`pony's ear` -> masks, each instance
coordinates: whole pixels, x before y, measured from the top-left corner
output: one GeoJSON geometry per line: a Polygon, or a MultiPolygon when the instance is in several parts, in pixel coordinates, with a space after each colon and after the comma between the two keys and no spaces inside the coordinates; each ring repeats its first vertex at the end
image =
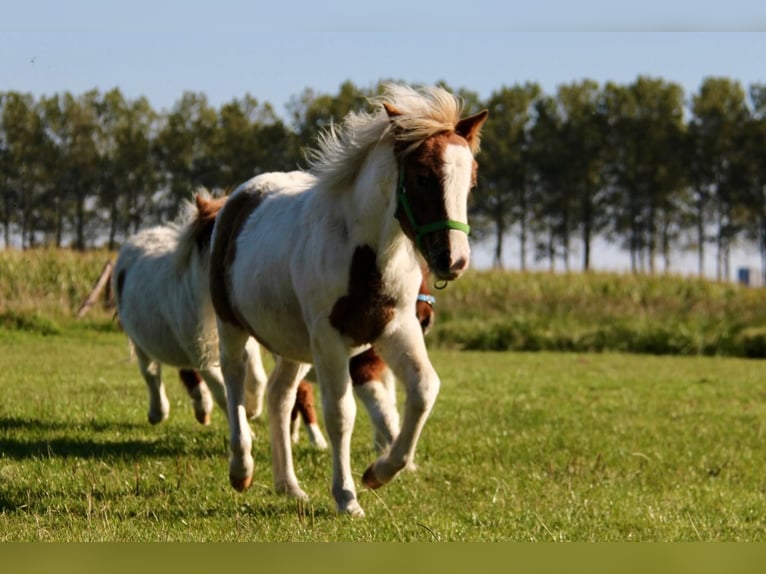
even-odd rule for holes
{"type": "Polygon", "coordinates": [[[488,116],[488,110],[484,109],[476,114],[463,119],[458,122],[455,127],[455,132],[465,138],[471,148],[475,152],[478,148],[480,131],[488,116]]]}
{"type": "Polygon", "coordinates": [[[400,116],[403,114],[397,108],[392,105],[388,103],[383,103],[383,106],[385,110],[388,115],[389,119],[391,119],[398,116],[400,116]]]}

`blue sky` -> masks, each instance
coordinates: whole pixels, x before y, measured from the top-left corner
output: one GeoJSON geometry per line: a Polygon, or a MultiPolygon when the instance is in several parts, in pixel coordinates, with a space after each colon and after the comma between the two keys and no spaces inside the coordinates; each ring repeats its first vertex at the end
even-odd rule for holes
{"type": "MultiPolygon", "coordinates": [[[[129,97],[147,96],[156,109],[169,109],[185,90],[203,91],[216,106],[246,93],[273,104],[278,113],[285,115],[285,104],[306,87],[332,94],[345,79],[365,88],[384,78],[431,84],[442,79],[455,88],[468,88],[485,98],[504,85],[534,81],[552,95],[558,85],[587,78],[601,82],[630,83],[642,74],[680,83],[690,96],[706,76],[724,76],[740,81],[745,88],[754,83],[766,83],[766,1],[730,0],[726,2],[650,0],[630,3],[601,0],[539,0],[523,2],[505,0],[360,2],[349,0],[310,3],[227,0],[200,2],[193,0],[110,2],[103,0],[28,0],[5,3],[0,16],[0,91],[15,90],[40,95],[68,91],[77,94],[92,88],[107,90],[117,86],[129,97]]],[[[617,253],[607,259],[621,268],[626,256],[617,253]]],[[[512,246],[508,263],[516,262],[512,246]]]]}
{"type": "Polygon", "coordinates": [[[622,2],[585,0],[524,2],[474,0],[462,3],[399,1],[366,3],[344,0],[321,3],[299,3],[220,0],[216,2],[141,0],[128,2],[27,0],[4,5],[0,22],[0,90],[14,89],[39,95],[65,91],[80,93],[94,87],[106,90],[118,85],[128,97],[147,96],[157,109],[170,107],[185,90],[203,91],[215,106],[248,92],[284,113],[284,103],[307,87],[332,94],[345,79],[366,87],[385,77],[429,84],[443,79],[452,86],[469,88],[485,98],[501,86],[530,81],[539,82],[547,93],[553,93],[559,84],[587,78],[628,83],[642,73],[678,82],[690,93],[697,89],[704,76],[721,75],[740,80],[746,86],[754,82],[766,82],[766,2],[731,0],[722,7],[707,1],[664,2],[649,0],[624,6],[622,2]]]}

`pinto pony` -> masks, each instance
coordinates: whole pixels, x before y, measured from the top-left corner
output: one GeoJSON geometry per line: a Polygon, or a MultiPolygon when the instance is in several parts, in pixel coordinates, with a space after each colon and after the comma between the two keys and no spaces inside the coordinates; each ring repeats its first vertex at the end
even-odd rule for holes
{"type": "MultiPolygon", "coordinates": [[[[354,392],[364,405],[371,419],[374,431],[373,447],[380,452],[389,447],[399,430],[399,415],[396,405],[396,393],[394,377],[382,358],[375,351],[373,347],[349,360],[349,368],[354,392]]],[[[309,381],[304,380],[299,383],[295,405],[291,414],[292,424],[292,439],[295,444],[298,440],[301,420],[304,423],[311,443],[321,449],[327,448],[326,442],[318,426],[313,388],[309,381]]],[[[425,335],[433,323],[435,298],[431,295],[426,282],[428,276],[424,275],[417,298],[416,315],[425,335]]]]}
{"type": "Polygon", "coordinates": [[[218,214],[213,232],[209,287],[217,317],[221,365],[227,390],[230,439],[229,479],[234,488],[241,491],[250,487],[254,468],[244,389],[248,340],[253,336],[278,357],[266,390],[276,492],[306,499],[295,474],[291,453],[290,417],[298,384],[313,363],[320,385],[326,429],[332,448],[333,469],[332,492],[339,512],[359,517],[364,514],[358,501],[350,463],[350,447],[355,411],[348,360],[373,345],[405,388],[405,401],[400,431],[389,448],[365,472],[361,480],[367,488],[378,488],[393,479],[411,461],[421,432],[439,391],[440,381],[429,360],[420,326],[413,310],[421,277],[420,255],[438,282],[456,280],[468,267],[470,255],[467,218],[467,198],[476,178],[479,131],[487,116],[486,110],[462,120],[460,100],[441,88],[414,88],[393,84],[386,86],[376,113],[350,113],[339,128],[324,133],[311,157],[311,169],[317,180],[304,191],[289,186],[264,193],[252,180],[237,188],[218,214]]]}
{"type": "MultiPolygon", "coordinates": [[[[227,407],[226,392],[218,360],[218,346],[215,315],[209,293],[210,238],[215,216],[223,200],[206,200],[198,194],[196,204],[189,204],[181,221],[144,230],[131,237],[120,249],[112,276],[112,289],[116,296],[118,318],[132,344],[140,371],[146,383],[149,396],[148,421],[154,425],[163,421],[169,416],[169,404],[162,378],[162,364],[178,368],[198,421],[208,425],[214,400],[226,412],[227,407]]],[[[266,379],[257,342],[253,340],[247,342],[249,360],[246,409],[249,418],[261,414],[266,379]]]]}

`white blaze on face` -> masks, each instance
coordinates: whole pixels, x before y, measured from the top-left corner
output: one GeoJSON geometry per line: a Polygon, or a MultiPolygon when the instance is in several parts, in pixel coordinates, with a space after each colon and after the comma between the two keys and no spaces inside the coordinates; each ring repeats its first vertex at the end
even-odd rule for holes
{"type": "MultiPolygon", "coordinates": [[[[444,147],[443,156],[443,187],[445,199],[445,206],[448,219],[467,224],[467,204],[468,196],[471,186],[471,179],[474,159],[467,145],[450,144],[444,147]]],[[[450,230],[449,234],[451,261],[451,265],[463,258],[467,268],[470,257],[470,248],[467,234],[459,230],[450,230]]]]}

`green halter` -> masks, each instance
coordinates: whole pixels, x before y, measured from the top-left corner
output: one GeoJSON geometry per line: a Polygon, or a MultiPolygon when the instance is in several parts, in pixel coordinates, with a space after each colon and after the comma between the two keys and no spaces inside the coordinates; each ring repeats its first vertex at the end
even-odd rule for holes
{"type": "Polygon", "coordinates": [[[462,231],[468,235],[470,232],[470,227],[468,224],[449,219],[421,225],[417,224],[407,197],[404,182],[404,166],[400,165],[397,190],[397,204],[404,212],[415,235],[415,242],[418,249],[422,251],[421,239],[424,236],[437,231],[447,229],[452,229],[462,231]]]}

